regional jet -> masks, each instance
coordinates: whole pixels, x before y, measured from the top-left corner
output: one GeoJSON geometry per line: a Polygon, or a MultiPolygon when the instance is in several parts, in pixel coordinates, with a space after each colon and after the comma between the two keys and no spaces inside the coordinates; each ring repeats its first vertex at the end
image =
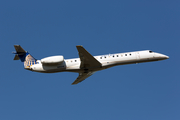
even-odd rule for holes
{"type": "Polygon", "coordinates": [[[14,60],[18,60],[20,59],[24,64],[24,68],[28,70],[38,72],[45,73],[66,72],[74,72],[79,73],[79,75],[76,80],[72,83],[72,85],[77,84],[81,82],[93,74],[97,71],[109,68],[115,66],[119,65],[134,64],[139,63],[156,61],[168,59],[169,57],[163,54],[157,53],[150,50],[138,51],[122,53],[109,54],[105,55],[93,56],[82,46],[79,45],[75,47],[77,48],[79,54],[79,58],[66,59],[61,55],[47,57],[40,60],[38,60],[33,57],[19,45],[14,45],[16,52],[12,52],[15,54],[14,60]]]}

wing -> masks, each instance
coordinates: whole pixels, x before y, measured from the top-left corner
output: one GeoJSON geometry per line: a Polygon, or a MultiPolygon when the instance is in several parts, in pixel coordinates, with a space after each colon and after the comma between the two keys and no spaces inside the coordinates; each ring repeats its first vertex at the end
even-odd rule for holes
{"type": "Polygon", "coordinates": [[[81,82],[87,78],[95,73],[96,72],[89,72],[85,73],[79,73],[79,75],[76,80],[72,83],[72,85],[77,84],[80,82],[81,82]]]}
{"type": "Polygon", "coordinates": [[[79,55],[81,62],[80,68],[83,69],[95,68],[100,67],[103,65],[97,60],[87,51],[81,46],[76,46],[79,53],[79,55]]]}

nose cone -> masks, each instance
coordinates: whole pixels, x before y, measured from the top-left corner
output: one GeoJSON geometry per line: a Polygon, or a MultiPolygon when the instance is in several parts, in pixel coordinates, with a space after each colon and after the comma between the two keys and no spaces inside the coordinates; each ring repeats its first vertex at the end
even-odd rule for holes
{"type": "Polygon", "coordinates": [[[169,59],[169,56],[165,55],[165,58],[168,59],[169,59]]]}
{"type": "Polygon", "coordinates": [[[154,56],[160,59],[168,59],[169,57],[169,56],[162,54],[158,53],[154,56]]]}
{"type": "Polygon", "coordinates": [[[161,54],[160,57],[163,59],[168,59],[169,57],[169,56],[161,54]]]}

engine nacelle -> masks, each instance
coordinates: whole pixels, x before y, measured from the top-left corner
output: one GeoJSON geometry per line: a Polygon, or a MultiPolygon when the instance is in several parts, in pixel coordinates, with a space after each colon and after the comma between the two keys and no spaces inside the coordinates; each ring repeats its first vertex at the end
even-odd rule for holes
{"type": "Polygon", "coordinates": [[[56,64],[60,64],[64,61],[64,57],[60,55],[58,56],[54,56],[48,57],[41,59],[41,63],[43,64],[50,65],[56,64]]]}

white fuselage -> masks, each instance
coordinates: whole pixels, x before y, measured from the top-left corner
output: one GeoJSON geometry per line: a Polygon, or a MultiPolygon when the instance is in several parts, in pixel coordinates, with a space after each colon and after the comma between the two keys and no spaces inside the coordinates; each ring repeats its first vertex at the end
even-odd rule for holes
{"type": "MultiPolygon", "coordinates": [[[[169,58],[168,56],[158,53],[153,52],[149,50],[146,50],[142,51],[137,51],[133,52],[121,53],[112,54],[95,56],[93,57],[98,60],[102,65],[101,67],[96,67],[88,69],[90,71],[96,71],[105,69],[111,67],[119,65],[130,64],[132,64],[144,62],[148,62],[162,60],[169,58]]],[[[72,59],[65,59],[61,64],[51,65],[45,65],[41,63],[41,60],[37,60],[38,64],[37,64],[30,66],[29,70],[35,71],[38,72],[48,73],[61,72],[80,72],[85,71],[85,69],[81,69],[80,66],[81,63],[80,58],[74,58],[72,59]]]]}

